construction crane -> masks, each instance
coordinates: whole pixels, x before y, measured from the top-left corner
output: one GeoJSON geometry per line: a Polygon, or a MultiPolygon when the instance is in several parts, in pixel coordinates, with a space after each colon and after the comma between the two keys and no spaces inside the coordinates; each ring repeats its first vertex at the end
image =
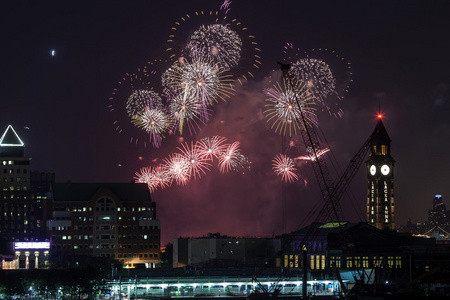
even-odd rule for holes
{"type": "MultiPolygon", "coordinates": [[[[322,150],[317,133],[314,126],[308,126],[303,114],[298,97],[295,98],[300,112],[303,129],[301,132],[302,139],[307,149],[311,149],[314,157],[311,161],[315,176],[317,180],[323,201],[322,206],[314,222],[324,223],[332,217],[339,224],[343,219],[343,212],[340,204],[340,200],[357,172],[368,152],[372,138],[372,135],[368,138],[354,156],[339,178],[332,183],[324,156],[318,154],[322,150]]],[[[254,280],[262,291],[255,297],[260,298],[276,298],[282,289],[281,281],[291,277],[291,272],[288,270],[281,274],[279,278],[272,286],[267,289],[259,282],[256,275],[254,280]]],[[[314,239],[316,234],[314,226],[311,226],[311,232],[307,232],[296,251],[296,254],[302,254],[303,266],[303,296],[305,297],[307,290],[307,279],[306,260],[307,254],[306,237],[314,239]]],[[[279,63],[284,77],[292,90],[294,86],[293,81],[297,80],[289,73],[290,65],[279,63]]],[[[341,290],[346,291],[346,289],[343,285],[341,290]]]]}

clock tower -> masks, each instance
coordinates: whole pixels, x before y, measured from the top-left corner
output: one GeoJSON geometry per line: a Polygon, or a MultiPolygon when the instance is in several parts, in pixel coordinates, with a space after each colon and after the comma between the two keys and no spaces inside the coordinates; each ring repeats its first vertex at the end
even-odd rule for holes
{"type": "Polygon", "coordinates": [[[394,169],[395,161],[390,154],[390,139],[384,126],[382,120],[382,115],[378,115],[378,121],[375,129],[371,136],[370,151],[370,155],[367,163],[366,161],[368,178],[367,216],[367,222],[371,225],[383,230],[395,230],[395,217],[394,194],[394,169]]]}

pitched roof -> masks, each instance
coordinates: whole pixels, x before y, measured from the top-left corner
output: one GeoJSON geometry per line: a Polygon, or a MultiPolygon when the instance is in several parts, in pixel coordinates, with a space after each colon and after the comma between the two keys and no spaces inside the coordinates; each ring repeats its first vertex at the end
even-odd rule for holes
{"type": "Polygon", "coordinates": [[[390,145],[391,140],[385,128],[381,119],[382,118],[380,118],[375,128],[375,129],[371,135],[371,145],[390,145]]]}
{"type": "Polygon", "coordinates": [[[52,188],[53,200],[56,202],[89,201],[100,189],[105,188],[109,189],[113,193],[123,202],[133,201],[151,201],[150,193],[146,184],[142,183],[74,183],[68,182],[66,183],[53,183],[52,188]]]}

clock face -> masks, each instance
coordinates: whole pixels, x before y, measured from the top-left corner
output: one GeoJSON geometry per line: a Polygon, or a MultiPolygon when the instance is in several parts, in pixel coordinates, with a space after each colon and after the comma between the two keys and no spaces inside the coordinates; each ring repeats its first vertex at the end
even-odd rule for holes
{"type": "Polygon", "coordinates": [[[387,165],[383,165],[381,168],[381,173],[384,175],[388,175],[390,172],[390,167],[387,165]]]}
{"type": "Polygon", "coordinates": [[[371,175],[375,175],[376,171],[376,166],[375,165],[371,165],[369,170],[371,175]]]}

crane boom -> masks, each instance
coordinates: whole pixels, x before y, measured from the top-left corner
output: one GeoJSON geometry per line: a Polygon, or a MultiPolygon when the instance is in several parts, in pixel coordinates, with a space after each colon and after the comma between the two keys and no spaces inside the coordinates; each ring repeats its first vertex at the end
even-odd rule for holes
{"type": "MultiPolygon", "coordinates": [[[[354,156],[339,178],[331,183],[330,175],[325,160],[324,156],[318,154],[321,149],[317,132],[314,126],[309,126],[305,120],[298,97],[296,101],[300,111],[303,128],[301,131],[302,138],[307,149],[311,149],[314,156],[311,162],[320,190],[323,202],[322,207],[316,217],[315,222],[325,223],[330,217],[334,217],[338,223],[343,219],[343,212],[340,204],[340,200],[362,163],[368,151],[372,136],[367,139],[363,145],[354,156]]],[[[264,288],[265,293],[276,297],[281,289],[280,282],[284,279],[289,278],[289,272],[285,272],[280,277],[266,292],[264,288]]],[[[302,253],[303,257],[307,255],[306,244],[306,237],[315,239],[316,232],[308,232],[298,246],[295,254],[302,253]]],[[[288,81],[290,88],[293,88],[292,80],[296,80],[288,73],[290,65],[280,64],[283,75],[288,81]]],[[[304,294],[306,291],[306,275],[303,282],[304,294]]],[[[317,230],[317,227],[311,225],[310,230],[317,230]]],[[[255,275],[254,279],[260,285],[255,275]]]]}

